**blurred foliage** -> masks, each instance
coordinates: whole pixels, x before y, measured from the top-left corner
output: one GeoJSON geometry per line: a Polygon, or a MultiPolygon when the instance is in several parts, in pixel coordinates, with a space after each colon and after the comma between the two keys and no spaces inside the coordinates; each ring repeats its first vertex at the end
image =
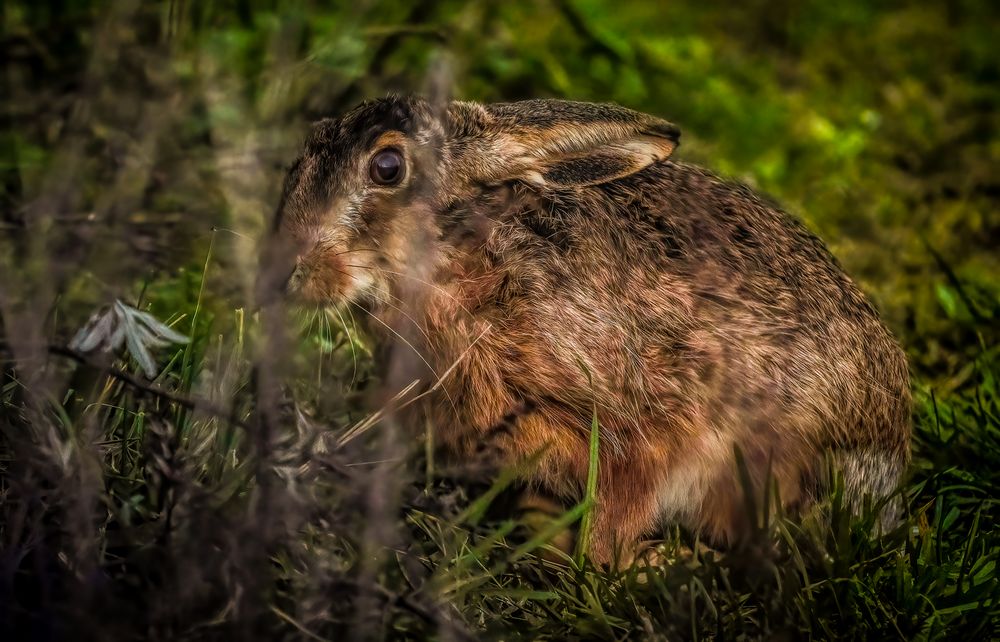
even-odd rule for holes
{"type": "Polygon", "coordinates": [[[90,247],[101,246],[104,266],[79,246],[75,265],[117,285],[130,282],[120,272],[136,268],[111,258],[135,253],[160,268],[172,269],[201,254],[213,225],[254,237],[273,207],[282,167],[290,161],[309,121],[342,111],[361,99],[394,91],[446,91],[458,97],[490,101],[550,96],[618,102],[680,123],[685,135],[679,157],[714,168],[769,193],[815,228],[879,304],[892,328],[905,335],[915,366],[927,375],[955,371],[972,340],[949,320],[989,312],[997,307],[995,238],[1000,237],[997,178],[1000,65],[993,43],[998,22],[994,3],[747,2],[721,10],[707,10],[693,3],[619,5],[605,1],[557,0],[536,3],[366,2],[331,8],[312,2],[241,2],[116,2],[110,9],[91,2],[7,3],[4,14],[5,104],[3,199],[10,205],[34,202],[66,171],[76,178],[52,224],[75,223],[90,247]],[[954,286],[936,254],[963,283],[968,295],[955,298],[954,286]]]}
{"type": "MultiPolygon", "coordinates": [[[[4,480],[2,517],[4,597],[25,604],[48,591],[67,605],[122,611],[106,630],[159,637],[334,634],[354,616],[348,607],[360,593],[387,609],[381,635],[581,637],[902,637],[985,636],[998,625],[996,470],[1000,470],[997,371],[1000,116],[1000,8],[991,1],[911,2],[752,0],[720,8],[686,0],[667,4],[576,0],[501,2],[242,0],[169,2],[6,1],[0,11],[0,339],[19,364],[33,363],[40,343],[65,344],[96,308],[122,298],[193,340],[164,358],[154,382],[174,397],[159,397],[85,364],[43,371],[0,362],[4,480]],[[434,486],[434,493],[399,491],[408,507],[406,547],[426,568],[379,558],[376,569],[359,561],[367,532],[351,502],[364,501],[362,476],[343,486],[344,463],[313,451],[316,430],[300,412],[264,458],[258,433],[252,296],[258,238],[276,204],[282,176],[310,122],[389,91],[439,93],[491,102],[542,96],[616,102],[671,119],[684,131],[677,158],[706,166],[770,194],[821,236],[874,300],[910,355],[918,398],[913,479],[906,491],[912,517],[899,531],[881,540],[843,516],[828,533],[785,523],[761,526],[777,550],[675,563],[653,577],[614,576],[571,565],[554,571],[506,536],[514,526],[461,525],[463,491],[434,486]],[[278,496],[303,513],[277,509],[269,522],[256,511],[278,496]],[[44,447],[18,459],[17,429],[44,447]],[[24,479],[36,482],[40,495],[24,511],[24,479]],[[186,394],[208,399],[227,413],[185,404],[186,394]],[[97,540],[72,548],[90,528],[97,540]],[[71,398],[93,388],[89,405],[71,398]]],[[[293,396],[340,439],[360,418],[360,393],[368,379],[364,345],[347,320],[316,313],[306,319],[292,380],[293,396]]],[[[31,623],[44,630],[45,611],[31,623]]]]}

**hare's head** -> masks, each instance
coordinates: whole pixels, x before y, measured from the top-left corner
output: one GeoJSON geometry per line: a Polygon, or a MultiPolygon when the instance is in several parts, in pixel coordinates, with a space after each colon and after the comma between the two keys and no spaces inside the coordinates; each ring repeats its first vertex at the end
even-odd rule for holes
{"type": "Polygon", "coordinates": [[[274,225],[274,240],[282,266],[273,268],[287,288],[310,302],[323,304],[349,300],[380,299],[398,275],[412,273],[416,263],[436,260],[442,242],[442,215],[454,215],[456,204],[473,202],[485,186],[517,181],[539,189],[572,189],[614,180],[668,157],[678,142],[679,130],[666,121],[612,105],[543,100],[487,105],[459,101],[436,104],[414,97],[392,97],[364,103],[337,119],[326,119],[315,125],[302,154],[288,174],[274,225]]]}

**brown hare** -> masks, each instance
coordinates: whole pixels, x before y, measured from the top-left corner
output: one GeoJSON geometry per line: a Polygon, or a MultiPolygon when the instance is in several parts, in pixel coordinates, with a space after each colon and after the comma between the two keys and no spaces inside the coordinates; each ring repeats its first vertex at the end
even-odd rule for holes
{"type": "Polygon", "coordinates": [[[437,105],[414,97],[393,97],[364,103],[341,117],[318,122],[288,175],[274,227],[271,261],[287,260],[288,288],[309,302],[363,307],[374,334],[413,356],[404,380],[420,378],[432,388],[424,407],[438,443],[454,456],[468,457],[487,446],[503,465],[538,456],[525,481],[552,496],[570,501],[582,495],[588,473],[588,437],[595,407],[600,424],[600,461],[591,556],[608,564],[664,522],[679,523],[722,545],[738,541],[749,525],[733,451],[739,449],[753,482],[761,486],[770,471],[786,507],[807,505],[821,489],[830,456],[843,472],[847,497],[856,505],[865,494],[883,498],[893,490],[908,461],[910,424],[908,371],[904,355],[863,295],[819,241],[799,223],[746,188],[670,158],[680,139],[677,127],[658,118],[613,105],[544,100],[486,105],[460,101],[437,105]]]}

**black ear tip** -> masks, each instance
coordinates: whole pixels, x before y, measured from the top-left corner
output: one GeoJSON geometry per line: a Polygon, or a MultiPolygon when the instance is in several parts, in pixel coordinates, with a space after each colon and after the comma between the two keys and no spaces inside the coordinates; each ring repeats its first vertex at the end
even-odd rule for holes
{"type": "Polygon", "coordinates": [[[672,123],[661,121],[649,128],[648,132],[653,135],[665,138],[674,143],[679,143],[681,132],[680,128],[672,123]]]}

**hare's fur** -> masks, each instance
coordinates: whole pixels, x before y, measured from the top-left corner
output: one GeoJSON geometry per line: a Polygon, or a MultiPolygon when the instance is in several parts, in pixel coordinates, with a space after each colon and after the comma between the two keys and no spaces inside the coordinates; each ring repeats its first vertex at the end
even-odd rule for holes
{"type": "Polygon", "coordinates": [[[306,297],[334,305],[348,299],[386,323],[371,328],[394,344],[393,355],[420,354],[394,370],[399,378],[442,379],[424,409],[448,452],[461,458],[489,451],[503,464],[541,457],[526,475],[531,484],[568,500],[581,496],[587,477],[589,428],[595,407],[600,424],[600,470],[592,555],[603,562],[612,559],[616,546],[629,546],[664,520],[678,521],[719,543],[732,542],[745,533],[747,516],[733,452],[738,448],[755,485],[771,474],[786,506],[806,505],[823,489],[828,456],[841,464],[850,498],[891,493],[908,460],[909,386],[905,357],[867,300],[818,240],[799,223],[746,188],[669,158],[679,134],[671,124],[614,106],[536,100],[495,106],[458,103],[435,106],[414,98],[393,98],[365,104],[341,119],[319,123],[287,182],[275,234],[301,269],[295,288],[306,297]],[[367,159],[389,144],[407,157],[407,178],[395,189],[372,187],[366,180],[367,159]]]}

